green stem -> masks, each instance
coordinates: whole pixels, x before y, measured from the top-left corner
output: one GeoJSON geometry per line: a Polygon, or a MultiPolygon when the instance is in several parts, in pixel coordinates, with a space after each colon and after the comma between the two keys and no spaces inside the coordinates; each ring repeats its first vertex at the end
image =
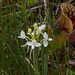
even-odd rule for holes
{"type": "Polygon", "coordinates": [[[40,75],[40,69],[39,59],[38,52],[38,48],[35,48],[34,50],[35,62],[36,67],[38,71],[36,72],[39,72],[39,75],[40,75]]]}
{"type": "Polygon", "coordinates": [[[42,75],[44,75],[44,46],[42,44],[41,49],[41,57],[42,69],[42,75]]]}

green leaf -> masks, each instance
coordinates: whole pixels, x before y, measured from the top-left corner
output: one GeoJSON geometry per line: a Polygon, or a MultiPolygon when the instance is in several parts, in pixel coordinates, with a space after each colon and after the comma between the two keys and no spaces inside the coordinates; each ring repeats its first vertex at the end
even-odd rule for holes
{"type": "Polygon", "coordinates": [[[32,6],[33,5],[35,4],[37,0],[28,0],[32,6]]]}
{"type": "Polygon", "coordinates": [[[44,75],[44,60],[45,62],[44,58],[45,60],[44,55],[44,46],[42,44],[41,49],[41,58],[42,70],[42,75],[44,75]]]}
{"type": "Polygon", "coordinates": [[[47,75],[48,69],[48,48],[47,46],[46,53],[46,57],[44,67],[44,75],[47,75]]]}

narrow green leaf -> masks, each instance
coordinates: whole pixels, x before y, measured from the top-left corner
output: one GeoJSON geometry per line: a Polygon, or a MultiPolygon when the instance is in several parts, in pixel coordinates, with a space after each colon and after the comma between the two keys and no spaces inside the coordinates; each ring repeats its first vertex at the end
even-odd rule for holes
{"type": "Polygon", "coordinates": [[[37,0],[28,0],[32,6],[33,5],[35,4],[37,0]]]}
{"type": "Polygon", "coordinates": [[[42,75],[44,75],[44,46],[42,44],[41,49],[41,58],[42,70],[42,75]]]}
{"type": "Polygon", "coordinates": [[[46,55],[44,67],[44,75],[47,75],[48,69],[48,46],[46,50],[46,55]]]}

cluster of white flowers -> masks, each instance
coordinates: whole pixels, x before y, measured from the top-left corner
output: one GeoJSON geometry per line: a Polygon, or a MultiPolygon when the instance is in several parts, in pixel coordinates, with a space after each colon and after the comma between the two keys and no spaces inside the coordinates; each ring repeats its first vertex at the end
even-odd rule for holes
{"type": "Polygon", "coordinates": [[[26,39],[27,43],[26,41],[26,44],[21,46],[22,47],[27,46],[25,45],[31,46],[31,50],[32,50],[36,47],[40,47],[43,42],[44,47],[47,47],[48,45],[48,41],[52,41],[52,38],[48,38],[48,34],[47,33],[43,31],[46,27],[46,25],[37,26],[37,23],[34,24],[34,28],[33,32],[31,28],[28,29],[28,33],[27,34],[32,37],[30,38],[27,36],[26,36],[24,31],[22,29],[19,37],[18,35],[18,38],[26,39]],[[44,38],[39,41],[40,35],[44,36],[42,37],[44,38]]]}

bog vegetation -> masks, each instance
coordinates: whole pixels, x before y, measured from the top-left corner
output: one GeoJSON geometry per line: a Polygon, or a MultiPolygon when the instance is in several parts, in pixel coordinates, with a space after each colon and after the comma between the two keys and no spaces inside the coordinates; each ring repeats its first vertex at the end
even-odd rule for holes
{"type": "Polygon", "coordinates": [[[75,75],[75,4],[74,0],[0,0],[0,75],[75,75]]]}

